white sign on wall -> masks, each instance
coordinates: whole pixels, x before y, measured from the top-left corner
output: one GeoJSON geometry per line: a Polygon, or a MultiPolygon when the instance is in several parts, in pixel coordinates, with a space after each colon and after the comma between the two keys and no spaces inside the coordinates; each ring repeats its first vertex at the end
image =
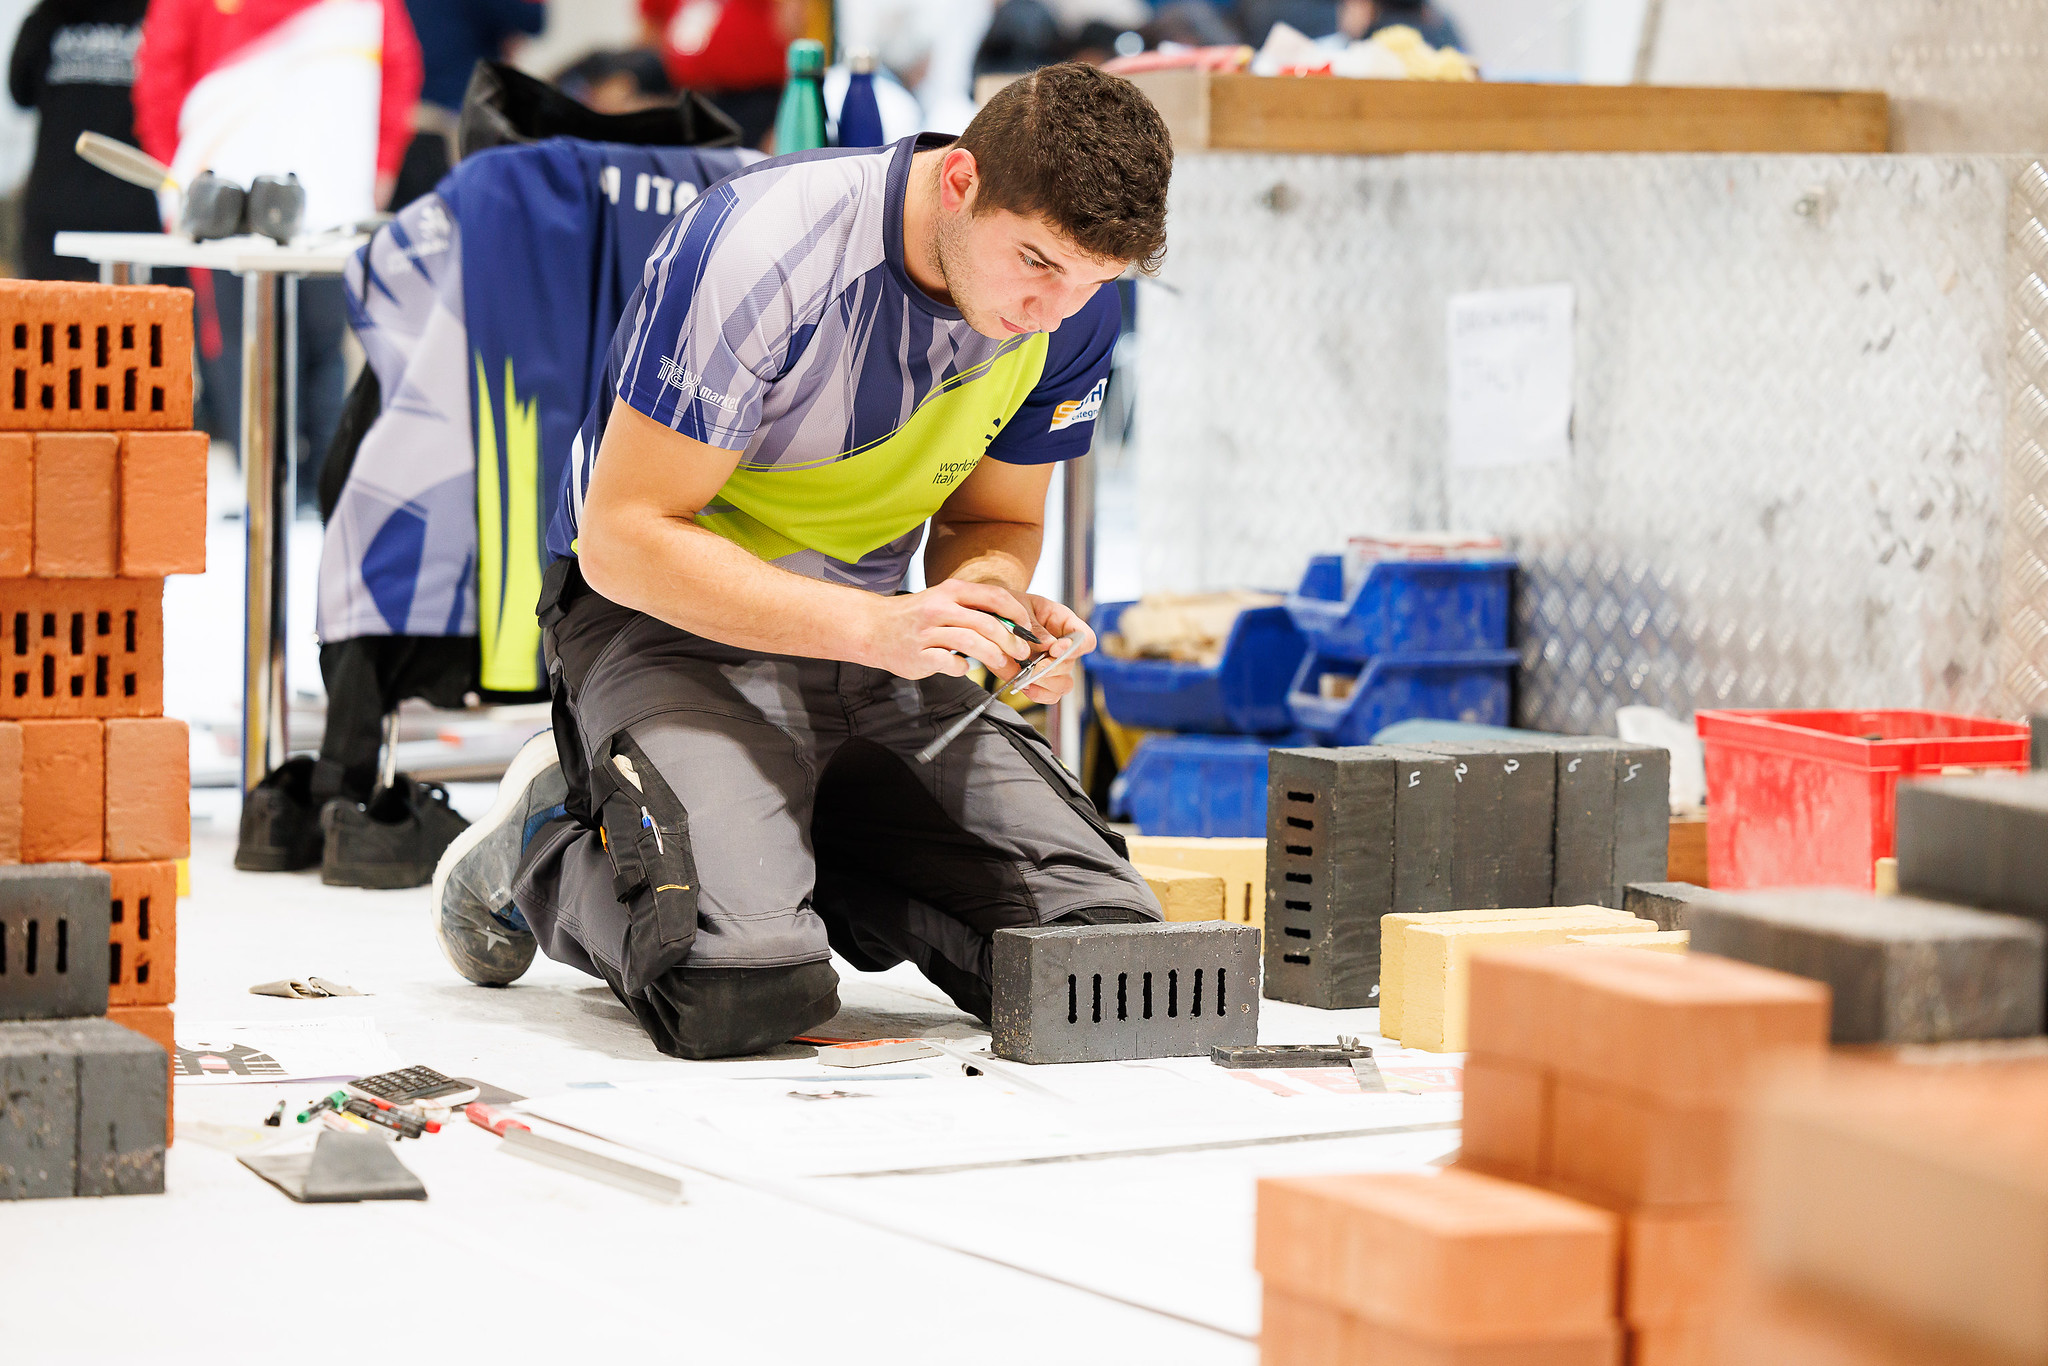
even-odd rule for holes
{"type": "Polygon", "coordinates": [[[1574,289],[1568,284],[1456,294],[1449,298],[1447,323],[1449,464],[1453,468],[1491,468],[1560,461],[1569,457],[1574,377],[1574,289]]]}

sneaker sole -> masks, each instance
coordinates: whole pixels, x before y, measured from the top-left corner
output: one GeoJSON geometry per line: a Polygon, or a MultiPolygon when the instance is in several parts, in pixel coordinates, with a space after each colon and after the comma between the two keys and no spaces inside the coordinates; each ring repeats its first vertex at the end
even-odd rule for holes
{"type": "Polygon", "coordinates": [[[436,865],[431,880],[430,912],[434,919],[437,943],[441,901],[447,878],[455,865],[511,816],[517,803],[533,780],[550,766],[560,766],[551,731],[541,733],[521,748],[501,780],[498,794],[491,808],[459,834],[443,853],[436,865]],[[543,738],[549,742],[543,747],[534,742],[543,738]]]}
{"type": "Polygon", "coordinates": [[[251,852],[238,851],[233,860],[233,866],[240,871],[267,873],[297,872],[320,867],[321,860],[317,854],[310,859],[298,858],[289,853],[251,852]]]}

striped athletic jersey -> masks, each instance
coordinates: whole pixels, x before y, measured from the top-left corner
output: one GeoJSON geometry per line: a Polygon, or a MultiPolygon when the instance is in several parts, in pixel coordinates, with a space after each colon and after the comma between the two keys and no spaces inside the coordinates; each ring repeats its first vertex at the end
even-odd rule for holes
{"type": "Polygon", "coordinates": [[[977,334],[953,307],[932,300],[908,277],[903,254],[903,209],[912,152],[947,140],[926,135],[879,149],[811,152],[772,160],[738,172],[690,203],[658,241],[610,348],[604,386],[572,449],[548,544],[556,556],[573,553],[582,504],[613,398],[702,443],[742,453],[739,466],[696,522],[762,557],[803,575],[891,593],[900,585],[929,518],[984,455],[1019,464],[1055,462],[1087,453],[1120,321],[1116,291],[1107,284],[1057,330],[998,341],[977,334]]]}

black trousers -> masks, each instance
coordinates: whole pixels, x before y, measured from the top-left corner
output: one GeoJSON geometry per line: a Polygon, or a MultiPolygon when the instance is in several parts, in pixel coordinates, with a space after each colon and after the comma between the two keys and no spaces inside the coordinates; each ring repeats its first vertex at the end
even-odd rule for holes
{"type": "Polygon", "coordinates": [[[912,962],[968,1013],[988,1019],[991,935],[1000,928],[1051,923],[1157,920],[1162,912],[1116,836],[1030,726],[1000,702],[929,765],[914,754],[985,694],[965,679],[942,676],[913,681],[861,666],[798,657],[753,655],[676,629],[596,596],[564,560],[549,572],[542,619],[570,814],[542,828],[527,846],[514,897],[546,954],[605,978],[663,1051],[692,1058],[757,1052],[824,1023],[839,1008],[832,950],[863,971],[912,962]],[[644,820],[670,870],[653,880],[668,890],[668,905],[653,905],[622,858],[644,820]],[[623,780],[633,784],[624,824],[604,818],[623,780]],[[626,755],[625,780],[601,769],[626,755]]]}

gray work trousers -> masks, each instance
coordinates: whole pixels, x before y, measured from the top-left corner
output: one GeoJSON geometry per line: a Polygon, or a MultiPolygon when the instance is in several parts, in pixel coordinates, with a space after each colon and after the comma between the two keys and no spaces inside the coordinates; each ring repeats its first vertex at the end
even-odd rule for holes
{"type": "Polygon", "coordinates": [[[985,694],[965,679],[942,675],[912,682],[873,668],[808,658],[748,654],[606,601],[583,585],[570,560],[550,568],[542,615],[560,751],[570,788],[567,816],[542,826],[527,845],[514,897],[547,956],[606,979],[663,1052],[686,1057],[732,1056],[768,1048],[822,1024],[839,1009],[831,949],[864,971],[911,961],[969,1014],[989,1018],[991,934],[1007,926],[1159,920],[1159,905],[1090,801],[1032,728],[1001,702],[927,766],[913,756],[985,694]],[[631,912],[591,803],[591,768],[626,735],[679,801],[689,858],[694,860],[695,932],[684,959],[638,990],[626,983],[631,912]]]}

